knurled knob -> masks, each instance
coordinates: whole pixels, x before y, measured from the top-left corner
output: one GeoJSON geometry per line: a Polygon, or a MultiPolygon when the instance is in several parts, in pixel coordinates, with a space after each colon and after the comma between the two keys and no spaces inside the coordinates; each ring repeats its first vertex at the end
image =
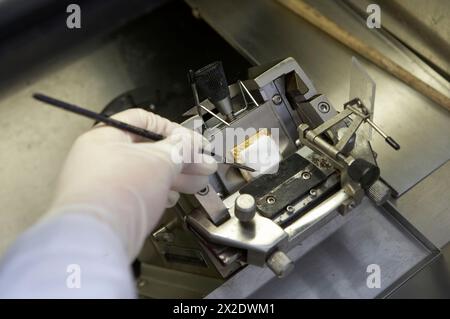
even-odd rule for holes
{"type": "Polygon", "coordinates": [[[367,196],[378,206],[382,205],[390,198],[391,194],[391,190],[386,184],[379,180],[378,180],[370,186],[366,191],[367,196]]]}
{"type": "Polygon", "coordinates": [[[267,259],[266,263],[268,266],[274,273],[277,277],[282,278],[290,274],[291,272],[294,268],[294,264],[290,258],[283,252],[279,250],[275,252],[267,259]]]}

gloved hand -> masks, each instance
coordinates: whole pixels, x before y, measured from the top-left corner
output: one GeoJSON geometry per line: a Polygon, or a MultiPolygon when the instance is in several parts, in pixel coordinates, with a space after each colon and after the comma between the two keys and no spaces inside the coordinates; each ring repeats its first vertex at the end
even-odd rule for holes
{"type": "Polygon", "coordinates": [[[179,197],[179,192],[194,193],[204,188],[208,181],[208,176],[217,170],[217,164],[212,157],[199,153],[202,147],[206,147],[205,140],[201,135],[159,116],[140,109],[132,109],[116,114],[113,118],[149,130],[167,137],[163,141],[151,142],[133,134],[100,124],[79,137],[72,147],[62,171],[54,200],[47,218],[59,214],[86,214],[94,217],[112,227],[122,239],[131,260],[137,256],[146,237],[157,224],[165,208],[175,204],[179,197]],[[196,163],[186,163],[195,154],[196,163]]]}

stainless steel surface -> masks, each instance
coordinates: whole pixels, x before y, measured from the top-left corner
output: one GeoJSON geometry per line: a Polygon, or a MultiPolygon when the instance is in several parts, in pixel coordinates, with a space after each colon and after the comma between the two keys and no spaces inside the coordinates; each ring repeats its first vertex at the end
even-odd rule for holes
{"type": "Polygon", "coordinates": [[[368,5],[373,3],[380,5],[382,12],[382,27],[393,34],[408,46],[430,61],[443,71],[450,75],[449,62],[448,58],[450,54],[450,8],[447,0],[410,0],[406,1],[402,0],[346,0],[360,12],[367,16],[366,9],[368,5]]]}
{"type": "Polygon", "coordinates": [[[450,244],[443,247],[439,256],[437,256],[411,278],[387,296],[390,299],[450,299],[450,244]]]}
{"type": "MultiPolygon", "coordinates": [[[[242,87],[245,92],[250,98],[252,101],[254,105],[258,107],[259,105],[258,103],[253,96],[249,91],[248,89],[242,81],[237,82],[239,83],[240,87],[242,87]]],[[[243,97],[245,98],[245,96],[243,93],[243,97]]]]}
{"type": "Polygon", "coordinates": [[[431,241],[435,245],[440,248],[444,247],[450,240],[450,198],[449,194],[450,186],[450,161],[447,161],[446,163],[417,185],[397,200],[396,205],[400,213],[431,241]]]}
{"type": "MultiPolygon", "coordinates": [[[[271,0],[252,1],[248,0],[213,1],[208,0],[186,0],[190,5],[196,8],[202,17],[231,44],[252,62],[257,64],[292,55],[300,63],[314,83],[319,92],[324,93],[335,106],[344,104],[348,98],[351,56],[356,54],[337,43],[309,24],[271,0]]],[[[374,120],[394,136],[402,147],[401,153],[395,152],[378,136],[374,136],[373,148],[379,155],[378,160],[382,173],[382,177],[401,195],[445,162],[450,158],[450,113],[380,69],[360,58],[377,84],[374,120]]],[[[377,32],[366,28],[364,23],[347,10],[337,5],[330,5],[330,1],[319,0],[312,3],[323,13],[358,37],[363,39],[442,92],[448,92],[449,85],[432,72],[425,70],[400,49],[388,41],[377,32]]]]}
{"type": "Polygon", "coordinates": [[[292,250],[287,254],[295,263],[295,268],[287,278],[277,279],[271,270],[248,266],[210,294],[207,298],[374,298],[384,291],[391,284],[432,253],[430,247],[421,242],[392,217],[390,213],[379,209],[366,199],[358,208],[359,212],[347,222],[345,216],[332,221],[325,227],[303,242],[303,245],[292,250]],[[369,275],[368,266],[374,264],[380,266],[381,283],[380,288],[369,288],[366,283],[369,275]],[[326,237],[327,233],[331,235],[319,244],[313,242],[316,236],[326,237]],[[335,223],[346,223],[334,233],[330,232],[335,223]]]}
{"type": "Polygon", "coordinates": [[[266,254],[271,250],[287,240],[287,235],[280,226],[274,223],[269,219],[256,214],[252,221],[246,225],[242,225],[238,219],[233,215],[218,227],[213,224],[210,220],[205,217],[205,214],[197,211],[190,214],[187,218],[188,224],[197,232],[210,242],[248,251],[247,260],[248,263],[263,266],[266,260],[266,254]]]}
{"type": "Polygon", "coordinates": [[[230,124],[214,113],[207,108],[200,104],[198,104],[199,107],[214,117],[221,122],[227,126],[230,126],[230,124]]]}

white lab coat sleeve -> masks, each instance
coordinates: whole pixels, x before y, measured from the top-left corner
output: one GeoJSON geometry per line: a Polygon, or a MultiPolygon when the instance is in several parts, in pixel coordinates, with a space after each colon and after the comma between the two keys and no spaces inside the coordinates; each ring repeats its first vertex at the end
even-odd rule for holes
{"type": "Polygon", "coordinates": [[[2,259],[0,263],[0,298],[136,298],[136,291],[129,261],[123,243],[111,228],[93,217],[80,214],[65,214],[35,225],[22,235],[12,246],[2,259]]]}

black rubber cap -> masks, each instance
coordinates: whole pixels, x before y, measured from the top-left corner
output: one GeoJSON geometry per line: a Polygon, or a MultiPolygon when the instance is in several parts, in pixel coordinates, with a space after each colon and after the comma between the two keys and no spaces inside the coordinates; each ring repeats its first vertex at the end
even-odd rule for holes
{"type": "Polygon", "coordinates": [[[392,137],[388,136],[385,140],[390,146],[396,150],[400,150],[400,146],[392,137]]]}
{"type": "Polygon", "coordinates": [[[228,85],[223,67],[221,61],[216,61],[198,70],[194,73],[195,81],[198,88],[203,97],[210,99],[213,103],[220,101],[229,96],[229,92],[228,85]]]}
{"type": "Polygon", "coordinates": [[[376,166],[369,162],[363,159],[357,159],[351,163],[348,169],[348,173],[351,178],[355,181],[361,184],[361,188],[365,189],[369,188],[380,176],[380,169],[376,166]]]}

